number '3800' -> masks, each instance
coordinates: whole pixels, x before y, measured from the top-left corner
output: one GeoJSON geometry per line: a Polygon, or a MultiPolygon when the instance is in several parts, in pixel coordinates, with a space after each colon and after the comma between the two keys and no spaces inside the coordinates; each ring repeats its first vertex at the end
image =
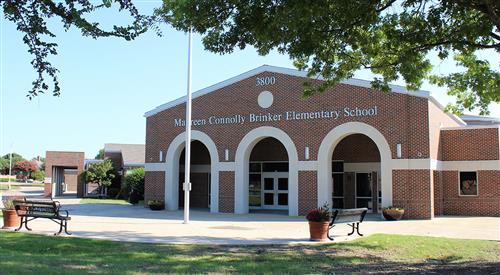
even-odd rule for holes
{"type": "Polygon", "coordinates": [[[274,76],[269,76],[271,77],[257,77],[256,80],[256,86],[264,86],[271,85],[275,84],[276,80],[274,76]]]}

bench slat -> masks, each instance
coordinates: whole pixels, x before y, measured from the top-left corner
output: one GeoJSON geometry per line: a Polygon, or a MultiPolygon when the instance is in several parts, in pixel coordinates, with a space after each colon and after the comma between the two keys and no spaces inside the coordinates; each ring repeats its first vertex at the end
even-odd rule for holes
{"type": "Polygon", "coordinates": [[[357,208],[353,209],[334,209],[334,212],[332,216],[332,220],[331,224],[351,223],[355,223],[362,222],[366,213],[368,209],[366,208],[357,208]]]}

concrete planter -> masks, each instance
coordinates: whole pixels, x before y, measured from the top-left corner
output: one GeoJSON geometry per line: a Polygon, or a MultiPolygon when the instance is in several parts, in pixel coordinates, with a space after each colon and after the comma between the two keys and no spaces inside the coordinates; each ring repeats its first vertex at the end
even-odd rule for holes
{"type": "Polygon", "coordinates": [[[384,218],[389,221],[396,221],[402,219],[402,218],[404,214],[404,209],[398,208],[386,208],[388,209],[384,209],[382,215],[383,213],[384,218]]]}

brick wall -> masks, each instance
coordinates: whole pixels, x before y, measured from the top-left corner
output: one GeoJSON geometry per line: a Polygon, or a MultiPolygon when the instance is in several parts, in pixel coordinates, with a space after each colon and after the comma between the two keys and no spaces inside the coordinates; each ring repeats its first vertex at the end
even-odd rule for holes
{"type": "Polygon", "coordinates": [[[441,137],[442,155],[442,159],[450,161],[461,160],[499,160],[499,128],[481,128],[479,129],[442,130],[441,137]]]}
{"type": "Polygon", "coordinates": [[[333,156],[333,160],[342,160],[349,163],[354,162],[354,163],[365,162],[380,162],[380,155],[377,146],[373,141],[373,140],[366,136],[361,134],[354,134],[348,136],[338,143],[334,151],[333,156]]]}
{"type": "Polygon", "coordinates": [[[235,180],[235,176],[234,172],[230,171],[219,172],[219,212],[226,213],[234,213],[234,200],[235,184],[234,186],[235,180]]]}
{"type": "Polygon", "coordinates": [[[298,187],[299,197],[298,199],[299,203],[298,207],[299,215],[306,215],[308,211],[312,209],[317,208],[317,171],[298,171],[298,187]]]}
{"type": "Polygon", "coordinates": [[[274,138],[265,138],[257,143],[252,150],[250,157],[250,161],[288,161],[288,154],[285,148],[281,142],[274,138]]]}
{"type": "Polygon", "coordinates": [[[405,214],[404,218],[411,219],[429,219],[433,217],[433,205],[431,199],[431,194],[433,194],[433,189],[431,185],[431,170],[393,170],[393,204],[397,207],[403,207],[405,210],[405,214]]]}
{"type": "Polygon", "coordinates": [[[165,198],[165,172],[155,171],[146,171],[145,174],[145,181],[147,184],[147,188],[145,188],[145,192],[144,196],[146,202],[150,200],[164,200],[165,198]]]}
{"type": "Polygon", "coordinates": [[[434,214],[437,215],[443,215],[443,188],[442,175],[441,171],[433,171],[434,194],[434,214]]]}
{"type": "Polygon", "coordinates": [[[442,200],[441,202],[444,216],[445,215],[478,216],[500,216],[500,171],[496,170],[485,170],[477,172],[478,182],[478,196],[459,196],[459,171],[440,171],[441,176],[440,176],[442,188],[442,200]]]}

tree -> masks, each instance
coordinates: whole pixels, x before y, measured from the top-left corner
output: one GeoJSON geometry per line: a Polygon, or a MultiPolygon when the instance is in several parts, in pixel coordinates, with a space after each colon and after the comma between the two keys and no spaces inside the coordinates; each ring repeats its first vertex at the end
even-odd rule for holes
{"type": "Polygon", "coordinates": [[[90,165],[83,173],[83,179],[85,183],[94,183],[98,185],[99,194],[103,194],[104,189],[102,188],[111,186],[113,180],[116,176],[116,172],[112,164],[111,160],[106,160],[99,163],[94,163],[90,165]]]}
{"type": "Polygon", "coordinates": [[[336,1],[322,0],[308,2],[298,1],[272,1],[214,0],[192,1],[164,0],[162,8],[155,10],[158,16],[179,30],[187,31],[191,28],[202,35],[205,48],[210,51],[222,54],[231,53],[236,48],[242,49],[250,45],[256,48],[260,55],[265,55],[274,49],[283,54],[288,54],[298,69],[307,71],[310,77],[318,75],[326,79],[322,84],[314,85],[305,82],[304,93],[306,97],[325,90],[344,79],[352,77],[357,70],[368,69],[376,75],[371,84],[377,90],[388,91],[390,82],[402,77],[410,90],[417,90],[426,78],[437,85],[449,87],[448,93],[457,99],[456,105],[448,108],[456,113],[479,108],[482,114],[487,114],[490,102],[500,102],[500,73],[492,68],[488,62],[477,57],[478,51],[488,50],[488,54],[498,57],[500,50],[500,2],[492,0],[443,0],[437,1],[415,0],[375,0],[363,1],[341,0],[336,1]],[[457,71],[449,75],[432,75],[429,55],[434,53],[443,61],[453,54],[458,66],[457,71]]]}
{"type": "Polygon", "coordinates": [[[35,157],[30,160],[34,162],[38,165],[39,170],[45,171],[45,158],[43,157],[37,156],[39,157],[35,157]]]}
{"type": "Polygon", "coordinates": [[[9,169],[9,160],[6,159],[2,157],[1,159],[0,157],[0,174],[7,174],[9,169]]]}
{"type": "Polygon", "coordinates": [[[33,56],[32,65],[37,74],[37,78],[32,82],[32,88],[26,96],[30,99],[49,89],[49,83],[45,79],[46,74],[51,78],[53,86],[53,96],[60,96],[60,87],[57,75],[59,71],[48,60],[49,55],[57,55],[57,43],[49,42],[49,38],[54,38],[55,34],[51,31],[47,25],[47,19],[54,17],[60,19],[66,32],[72,25],[81,31],[83,36],[88,36],[95,39],[99,37],[118,37],[128,40],[133,40],[140,34],[145,32],[152,21],[152,18],[140,14],[131,0],[104,0],[100,2],[87,0],[59,1],[46,0],[44,1],[36,0],[3,0],[2,5],[5,18],[17,25],[17,30],[24,33],[23,41],[28,47],[28,52],[33,56]],[[116,26],[115,24],[111,30],[106,30],[100,27],[99,22],[92,22],[85,18],[88,14],[90,16],[97,11],[106,8],[110,8],[113,2],[117,3],[119,11],[127,11],[133,20],[132,24],[125,26],[116,26]]]}
{"type": "Polygon", "coordinates": [[[95,159],[104,159],[105,155],[104,149],[100,149],[98,152],[98,153],[95,157],[95,159]]]}
{"type": "MultiPolygon", "coordinates": [[[[0,174],[7,174],[9,173],[10,163],[10,158],[11,154],[10,153],[1,157],[2,160],[0,160],[0,174]]],[[[19,161],[23,161],[24,159],[21,155],[16,153],[12,153],[12,167],[14,170],[14,165],[19,161]]]]}
{"type": "Polygon", "coordinates": [[[31,173],[37,171],[38,171],[38,166],[35,162],[26,160],[20,160],[22,161],[17,161],[13,167],[13,171],[20,177],[23,179],[26,179],[31,177],[31,173]]]}

